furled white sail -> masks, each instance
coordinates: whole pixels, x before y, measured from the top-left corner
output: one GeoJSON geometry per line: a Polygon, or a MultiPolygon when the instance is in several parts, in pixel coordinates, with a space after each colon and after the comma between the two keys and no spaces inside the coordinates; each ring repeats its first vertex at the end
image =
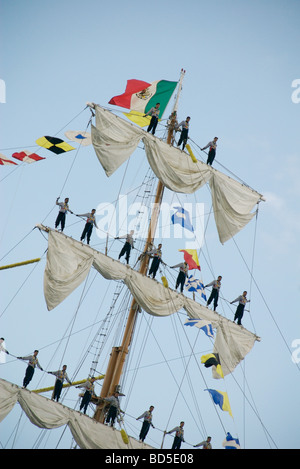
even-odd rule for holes
{"type": "Polygon", "coordinates": [[[88,252],[86,253],[80,246],[75,244],[72,250],[72,257],[63,249],[60,237],[55,236],[52,232],[52,236],[49,236],[49,247],[51,244],[51,252],[55,253],[55,255],[48,255],[44,279],[44,291],[47,298],[47,305],[49,310],[53,309],[56,306],[68,296],[70,292],[77,288],[84,280],[92,265],[93,259],[88,252]]]}
{"type": "Polygon", "coordinates": [[[209,182],[212,195],[215,219],[220,241],[224,243],[238,232],[251,220],[254,215],[251,211],[255,205],[262,199],[262,195],[216,170],[210,166],[199,161],[193,163],[189,155],[159,139],[99,106],[96,106],[96,126],[92,126],[92,142],[97,156],[107,175],[111,176],[130,156],[136,148],[141,139],[144,143],[146,155],[150,166],[157,177],[166,187],[175,192],[184,193],[193,193],[202,187],[205,183],[209,182]]]}
{"type": "Polygon", "coordinates": [[[116,117],[111,112],[105,112],[102,108],[98,107],[96,109],[96,127],[92,125],[91,128],[92,142],[97,156],[106,173],[107,177],[111,175],[129,158],[136,148],[141,138],[141,129],[133,125],[129,124],[123,119],[118,118],[117,125],[111,116],[116,117]]]}
{"type": "Polygon", "coordinates": [[[28,390],[19,387],[0,378],[0,421],[2,421],[14,407],[17,402],[18,402],[30,421],[39,428],[48,429],[54,429],[66,425],[68,426],[75,441],[81,449],[142,449],[153,448],[150,446],[139,442],[130,436],[128,439],[128,444],[124,443],[120,432],[112,428],[100,423],[85,415],[62,405],[28,390]]]}
{"type": "Polygon", "coordinates": [[[214,170],[209,181],[211,191],[214,213],[215,220],[217,227],[220,241],[223,243],[230,239],[237,233],[255,216],[255,212],[251,214],[251,211],[255,205],[261,198],[261,196],[258,197],[258,193],[243,185],[231,178],[215,170],[214,170]]]}
{"type": "Polygon", "coordinates": [[[220,315],[169,288],[165,288],[162,284],[145,276],[125,265],[63,234],[47,228],[49,233],[47,257],[47,261],[44,276],[44,294],[48,310],[52,310],[66,298],[87,276],[91,265],[105,278],[112,280],[123,280],[141,308],[149,314],[156,316],[168,316],[184,308],[190,318],[205,319],[211,322],[213,327],[217,330],[214,347],[216,352],[220,355],[224,376],[232,371],[252,348],[256,340],[260,340],[257,336],[220,315]]]}
{"type": "Polygon", "coordinates": [[[175,192],[190,194],[201,188],[211,177],[212,170],[211,167],[201,162],[193,163],[189,155],[174,147],[146,133],[143,140],[148,161],[154,173],[163,183],[166,187],[175,192]]]}

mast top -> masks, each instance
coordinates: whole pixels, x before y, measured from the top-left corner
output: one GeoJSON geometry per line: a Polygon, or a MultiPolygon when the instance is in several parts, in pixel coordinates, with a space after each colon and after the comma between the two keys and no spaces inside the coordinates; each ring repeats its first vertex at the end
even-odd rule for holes
{"type": "Polygon", "coordinates": [[[177,111],[178,106],[179,96],[181,92],[182,88],[182,84],[185,73],[185,70],[183,69],[181,69],[180,77],[178,85],[178,89],[175,102],[174,104],[173,111],[171,112],[177,111]]]}

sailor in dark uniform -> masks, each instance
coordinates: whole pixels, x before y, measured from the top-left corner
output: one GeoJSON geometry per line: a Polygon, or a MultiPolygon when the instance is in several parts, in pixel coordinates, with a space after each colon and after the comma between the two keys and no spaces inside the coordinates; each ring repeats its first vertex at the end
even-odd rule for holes
{"type": "Polygon", "coordinates": [[[182,142],[183,144],[182,149],[183,151],[187,142],[188,137],[189,125],[190,117],[188,116],[185,121],[183,121],[179,124],[178,125],[177,129],[182,128],[181,134],[178,142],[177,146],[180,146],[182,142]]]}
{"type": "Polygon", "coordinates": [[[125,257],[127,264],[129,263],[129,259],[131,250],[132,249],[134,248],[133,237],[134,230],[132,230],[126,235],[125,235],[118,237],[114,238],[117,239],[122,239],[126,238],[126,241],[121,251],[120,252],[118,259],[119,259],[125,254],[126,254],[125,257]]]}
{"type": "Polygon", "coordinates": [[[172,447],[172,449],[180,449],[182,441],[183,443],[184,441],[184,429],[183,431],[184,421],[180,422],[180,426],[178,426],[171,430],[165,433],[169,434],[175,431],[175,435],[174,440],[172,447]]]}
{"type": "Polygon", "coordinates": [[[240,325],[241,325],[241,320],[243,316],[245,305],[248,301],[249,302],[251,301],[246,298],[247,292],[248,291],[244,291],[242,295],[241,295],[231,302],[229,303],[232,304],[238,301],[239,303],[236,310],[234,318],[234,321],[237,320],[237,324],[240,325]]]}
{"type": "Polygon", "coordinates": [[[181,290],[182,293],[188,273],[189,267],[187,262],[183,262],[171,267],[172,268],[180,267],[179,273],[177,278],[176,283],[175,289],[177,290],[177,289],[180,284],[181,290]]]}
{"type": "Polygon", "coordinates": [[[82,217],[87,217],[86,223],[80,239],[82,242],[85,238],[86,235],[87,237],[87,244],[89,244],[94,224],[96,228],[98,228],[95,217],[96,209],[92,209],[91,213],[79,214],[75,216],[82,217]]]}
{"type": "Polygon", "coordinates": [[[76,386],[76,388],[84,388],[85,390],[80,406],[80,410],[84,409],[83,411],[85,415],[87,410],[88,405],[91,400],[92,396],[94,396],[95,395],[94,388],[95,377],[92,377],[86,381],[83,385],[76,386]]]}
{"type": "Polygon", "coordinates": [[[217,280],[215,280],[205,286],[205,288],[209,286],[213,286],[211,294],[207,302],[207,307],[214,299],[214,312],[216,309],[218,304],[219,292],[221,286],[221,282],[222,276],[218,276],[217,280]]]}
{"type": "Polygon", "coordinates": [[[65,226],[66,212],[68,211],[73,214],[73,213],[69,208],[68,201],[69,203],[69,198],[65,198],[64,202],[58,202],[58,201],[60,197],[59,196],[56,200],[56,205],[59,205],[60,207],[58,215],[55,222],[55,229],[57,229],[58,225],[61,224],[61,232],[63,232],[65,226]]]}
{"type": "Polygon", "coordinates": [[[105,423],[109,424],[110,422],[110,426],[114,426],[115,420],[119,413],[121,412],[125,413],[120,409],[119,397],[120,395],[124,396],[123,395],[117,391],[111,396],[103,399],[105,402],[109,404],[109,408],[105,422],[105,423]]]}
{"type": "Polygon", "coordinates": [[[2,336],[0,339],[0,353],[2,352],[8,354],[10,353],[5,349],[5,348],[3,344],[5,343],[5,340],[2,336]]]}
{"type": "Polygon", "coordinates": [[[28,364],[23,381],[23,388],[26,388],[29,383],[32,379],[35,369],[36,365],[42,372],[43,370],[37,358],[38,352],[38,350],[35,350],[33,354],[28,356],[22,357],[17,357],[18,359],[27,360],[28,360],[28,364]]]}
{"type": "Polygon", "coordinates": [[[152,257],[153,257],[152,263],[148,274],[149,278],[152,273],[153,279],[155,278],[159,266],[162,261],[161,257],[162,255],[162,250],[161,252],[162,244],[159,244],[157,249],[152,249],[146,253],[152,257]]]}
{"type": "Polygon", "coordinates": [[[152,423],[152,413],[154,409],[154,406],[150,406],[149,410],[144,412],[141,416],[136,419],[137,420],[144,418],[144,419],[140,433],[139,438],[140,441],[144,441],[147,434],[149,430],[150,426],[150,425],[154,428],[155,428],[153,424],[152,423]]]}
{"type": "Polygon", "coordinates": [[[193,445],[193,447],[197,447],[202,446],[204,450],[205,449],[212,449],[211,438],[212,437],[208,436],[207,439],[195,445],[193,445]]]}
{"type": "Polygon", "coordinates": [[[160,109],[160,103],[157,103],[156,106],[151,108],[144,116],[145,117],[148,115],[152,115],[150,123],[147,129],[147,133],[148,131],[149,133],[152,128],[152,133],[154,136],[157,125],[159,116],[160,109]]]}
{"type": "Polygon", "coordinates": [[[66,371],[67,367],[66,365],[63,365],[62,370],[60,370],[53,372],[48,372],[48,374],[52,374],[52,375],[56,376],[56,379],[54,388],[51,400],[55,400],[58,402],[60,397],[63,385],[64,380],[66,379],[70,385],[72,384],[68,376],[66,371]]]}
{"type": "Polygon", "coordinates": [[[205,147],[201,148],[202,151],[209,147],[209,151],[208,155],[207,162],[208,165],[212,165],[213,162],[215,157],[217,144],[218,137],[215,137],[212,142],[211,140],[205,147]]]}

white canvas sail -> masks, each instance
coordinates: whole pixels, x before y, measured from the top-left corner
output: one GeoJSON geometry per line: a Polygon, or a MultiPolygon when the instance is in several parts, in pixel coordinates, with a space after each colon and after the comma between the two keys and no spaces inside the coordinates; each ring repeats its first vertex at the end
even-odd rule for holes
{"type": "Polygon", "coordinates": [[[255,212],[251,214],[251,211],[261,198],[261,197],[258,193],[243,185],[231,178],[215,170],[214,170],[209,181],[211,192],[214,212],[214,216],[218,231],[220,241],[224,243],[245,227],[246,224],[255,216],[255,212]]]}
{"type": "Polygon", "coordinates": [[[213,327],[217,329],[214,347],[216,352],[220,355],[224,375],[231,373],[238,364],[252,348],[256,340],[260,340],[257,336],[215,312],[184,296],[156,281],[145,276],[125,265],[63,234],[47,228],[49,233],[47,259],[44,276],[44,294],[48,310],[52,310],[77,288],[79,281],[83,282],[92,266],[105,278],[111,280],[122,280],[126,285],[137,302],[144,311],[151,315],[161,317],[168,316],[182,309],[186,311],[189,317],[195,319],[205,319],[211,322],[213,327]]]}
{"type": "Polygon", "coordinates": [[[101,108],[97,106],[96,111],[96,127],[91,124],[91,130],[92,142],[97,156],[106,173],[107,176],[110,176],[129,158],[136,148],[141,138],[141,129],[131,124],[128,124],[125,120],[118,118],[118,126],[111,116],[116,117],[112,113],[106,112],[101,108]]]}
{"type": "Polygon", "coordinates": [[[112,175],[130,156],[136,148],[140,140],[144,142],[147,159],[154,173],[165,186],[174,192],[189,194],[199,189],[208,182],[211,190],[216,224],[221,244],[225,242],[237,233],[251,220],[254,215],[251,211],[255,205],[262,199],[262,195],[246,186],[236,181],[202,162],[193,163],[187,154],[160,140],[143,130],[129,123],[103,108],[96,106],[96,126],[92,126],[92,142],[96,154],[108,177],[112,175]]]}
{"type": "Polygon", "coordinates": [[[26,415],[33,424],[42,429],[54,429],[66,425],[68,426],[75,441],[81,449],[145,449],[152,447],[140,442],[129,436],[127,445],[123,440],[120,432],[97,421],[77,411],[25,389],[22,389],[16,385],[0,379],[0,421],[2,421],[12,410],[18,402],[26,415]]]}

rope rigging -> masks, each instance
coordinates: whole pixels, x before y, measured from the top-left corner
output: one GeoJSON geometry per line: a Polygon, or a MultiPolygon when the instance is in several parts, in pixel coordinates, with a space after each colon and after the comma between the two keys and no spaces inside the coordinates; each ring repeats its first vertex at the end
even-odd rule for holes
{"type": "MultiPolygon", "coordinates": [[[[120,297],[123,289],[121,283],[117,283],[112,302],[106,317],[104,318],[102,323],[89,348],[84,357],[86,359],[93,348],[93,353],[94,357],[91,364],[89,376],[93,376],[97,368],[105,343],[106,336],[108,336],[111,329],[110,325],[111,325],[116,304],[120,297]]],[[[75,334],[74,329],[77,314],[82,305],[83,300],[86,293],[87,283],[88,279],[86,279],[86,283],[83,289],[83,291],[70,325],[70,330],[67,337],[62,337],[61,340],[66,340],[65,347],[61,359],[61,364],[68,348],[70,338],[75,334]]],[[[150,193],[155,181],[154,175],[148,176],[148,180],[143,182],[139,187],[140,189],[144,188],[144,195],[137,194],[134,200],[138,200],[139,197],[144,202],[146,207],[150,207],[151,199],[150,193]]],[[[261,293],[253,275],[254,258],[257,222],[258,208],[257,210],[253,246],[251,267],[249,268],[238,247],[234,239],[233,239],[238,251],[246,265],[250,275],[250,294],[252,289],[252,282],[255,284],[259,291],[261,293]]],[[[178,397],[181,392],[181,387],[186,376],[191,385],[190,375],[188,377],[188,366],[192,357],[196,358],[191,351],[191,353],[186,361],[184,361],[185,371],[179,383],[177,381],[173,375],[173,377],[178,387],[177,394],[173,405],[172,412],[175,407],[176,402],[178,397]]],[[[138,365],[141,365],[142,356],[149,336],[152,332],[150,323],[148,332],[145,332],[143,345],[141,347],[139,355],[138,365]]],[[[130,159],[128,159],[121,183],[119,189],[118,196],[115,200],[115,210],[127,173],[130,159]]],[[[69,178],[79,151],[79,147],[78,149],[62,186],[60,194],[61,194],[69,178]]],[[[176,276],[171,270],[170,266],[165,265],[163,272],[169,276],[174,283],[176,276]]],[[[205,426],[200,413],[200,419],[202,427],[202,435],[208,434],[207,433],[205,426]]],[[[129,388],[129,392],[133,388],[135,379],[138,371],[138,367],[137,365],[135,375],[129,388]]],[[[143,252],[143,248],[135,248],[136,252],[136,257],[143,252]]],[[[108,248],[108,253],[112,250],[114,243],[114,239],[108,248]]],[[[197,361],[200,373],[205,384],[206,385],[199,363],[197,361]]],[[[19,245],[33,230],[27,234],[15,247],[19,245]]],[[[212,210],[211,208],[209,214],[205,231],[206,232],[209,219],[212,210]]],[[[76,374],[77,375],[83,363],[83,360],[78,367],[76,374]]],[[[131,361],[127,362],[127,372],[132,362],[131,361]]],[[[138,228],[139,218],[137,218],[135,229],[138,228]]],[[[220,418],[220,423],[225,433],[225,428],[220,418]]],[[[43,221],[50,215],[55,206],[54,206],[43,221]]],[[[207,265],[212,266],[210,259],[207,260],[207,265]]],[[[181,346],[179,339],[179,335],[177,335],[179,349],[181,346]]],[[[138,242],[138,246],[142,245],[142,238],[138,242]]],[[[265,301],[265,304],[270,314],[272,314],[265,301]]],[[[1,315],[2,316],[10,304],[10,302],[1,315]]],[[[138,264],[138,260],[135,260],[134,267],[138,264]]],[[[205,256],[201,248],[199,253],[205,256]]],[[[197,401],[195,391],[194,393],[194,400],[197,401]]],[[[13,247],[2,259],[14,249],[13,247]]],[[[230,302],[224,298],[221,298],[227,303],[230,302]]],[[[181,348],[181,355],[184,356],[183,351],[181,348]]],[[[16,296],[19,293],[20,289],[16,292],[16,296]]],[[[90,125],[91,119],[90,119],[87,127],[90,125]]],[[[191,347],[192,352],[195,345],[191,347]]],[[[165,359],[165,364],[169,361],[165,359]]],[[[169,419],[166,426],[169,424],[170,419],[169,419]]],[[[150,322],[152,323],[153,319],[152,317],[150,322]]],[[[178,194],[175,195],[179,199],[178,194]]],[[[142,219],[142,213],[140,213],[141,217],[142,219]]],[[[186,332],[183,328],[185,334],[186,336],[186,332]]],[[[40,442],[36,444],[39,446],[40,442]]],[[[136,187],[132,192],[136,190],[136,187]]],[[[175,331],[175,325],[173,325],[175,331]]],[[[191,140],[193,144],[195,143],[191,140]]],[[[118,313],[116,315],[117,318],[118,313]]]]}

